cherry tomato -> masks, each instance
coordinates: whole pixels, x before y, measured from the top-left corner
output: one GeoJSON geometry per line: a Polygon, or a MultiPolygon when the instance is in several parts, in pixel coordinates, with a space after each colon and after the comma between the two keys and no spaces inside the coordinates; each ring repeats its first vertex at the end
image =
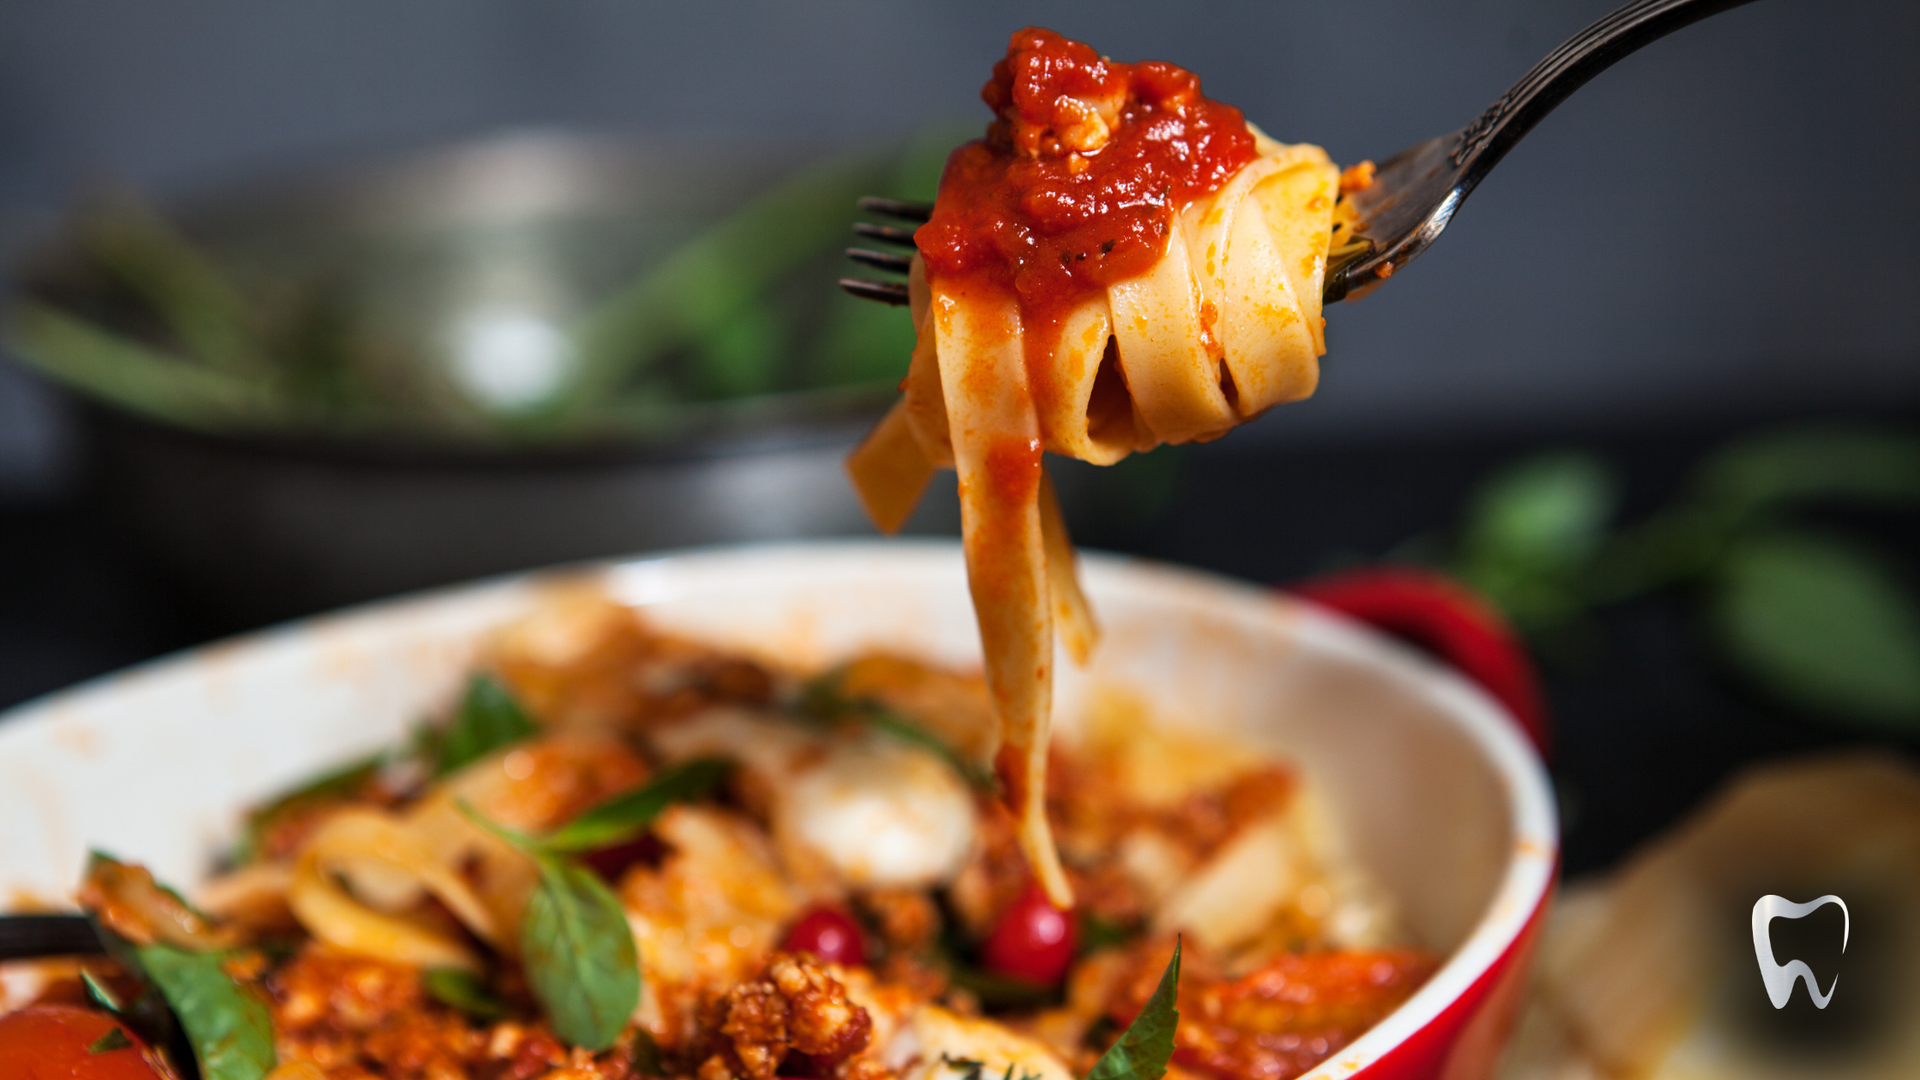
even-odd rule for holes
{"type": "Polygon", "coordinates": [[[71,1005],[41,1004],[0,1016],[0,1072],[10,1080],[160,1080],[160,1075],[150,1064],[146,1046],[124,1023],[106,1013],[71,1005]],[[122,1048],[95,1052],[89,1049],[118,1027],[128,1041],[122,1048]]]}
{"type": "Polygon", "coordinates": [[[790,952],[809,952],[821,961],[848,966],[865,964],[864,944],[859,926],[846,913],[830,907],[813,907],[789,931],[781,947],[790,952]]]}
{"type": "Polygon", "coordinates": [[[1077,944],[1077,924],[1071,913],[1052,906],[1038,883],[1032,883],[1001,917],[987,938],[981,956],[983,965],[991,972],[1043,985],[1055,984],[1064,976],[1072,962],[1077,944]]]}

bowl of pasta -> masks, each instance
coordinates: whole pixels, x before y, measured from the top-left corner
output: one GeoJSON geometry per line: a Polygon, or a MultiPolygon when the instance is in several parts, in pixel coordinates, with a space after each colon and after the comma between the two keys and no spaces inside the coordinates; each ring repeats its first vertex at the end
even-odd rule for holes
{"type": "Polygon", "coordinates": [[[168,1054],[196,1056],[207,1080],[470,1077],[904,1080],[1489,1076],[1504,1042],[1555,875],[1558,827],[1542,762],[1510,714],[1453,671],[1325,609],[1263,589],[1153,563],[1092,555],[1079,568],[1102,638],[1083,666],[1058,645],[1043,814],[1074,904],[1063,910],[1037,881],[1006,798],[1011,753],[996,727],[964,561],[947,542],[850,542],[713,549],[504,579],[346,611],[170,658],[23,706],[0,721],[0,895],[14,908],[84,908],[107,954],[0,966],[0,1061],[86,1051],[83,1076],[166,1076],[168,1054]],[[138,1019],[142,988],[158,989],[178,1021],[173,1045],[138,1019]]]}
{"type": "Polygon", "coordinates": [[[148,1080],[197,1068],[202,1080],[1075,1080],[1289,1080],[1297,1077],[1488,1078],[1514,1020],[1557,866],[1557,826],[1523,669],[1475,619],[1452,618],[1453,656],[1495,693],[1329,609],[1408,631],[1424,616],[1381,599],[1448,596],[1360,580],[1322,584],[1317,604],[1165,566],[1075,555],[1043,453],[1105,465],[1160,444],[1207,441],[1315,388],[1329,263],[1368,246],[1344,197],[1372,182],[1370,165],[1339,170],[1319,147],[1274,142],[1172,64],[1120,64],[1048,30],[1018,30],[981,94],[996,119],[949,158],[933,207],[871,203],[925,224],[865,231],[916,255],[858,254],[906,283],[853,282],[855,291],[908,306],[915,342],[898,402],[846,462],[862,504],[883,532],[900,528],[940,468],[957,472],[962,544],[847,543],[700,551],[481,584],[314,620],[156,664],[22,709],[0,731],[0,894],[23,904],[77,902],[65,956],[7,973],[0,1062],[77,1080],[148,1080]]]}

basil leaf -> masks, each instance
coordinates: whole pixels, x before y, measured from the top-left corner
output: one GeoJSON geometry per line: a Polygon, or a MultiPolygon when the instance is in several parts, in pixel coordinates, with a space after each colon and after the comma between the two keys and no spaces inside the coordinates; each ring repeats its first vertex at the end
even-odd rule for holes
{"type": "Polygon", "coordinates": [[[136,951],[141,968],[161,992],[184,1029],[200,1066],[202,1080],[260,1080],[276,1066],[271,1015],[264,1001],[230,977],[223,966],[228,954],[214,952],[194,953],[159,943],[139,947],[136,951]]]}
{"type": "Polygon", "coordinates": [[[528,981],[556,1034],[563,1040],[597,1053],[614,1044],[640,1000],[641,980],[635,939],[618,898],[591,870],[566,860],[538,855],[541,878],[530,899],[522,926],[522,960],[528,981]]]}
{"type": "Polygon", "coordinates": [[[116,1026],[87,1046],[88,1055],[103,1054],[132,1047],[133,1043],[122,1028],[116,1026]]]}
{"type": "Polygon", "coordinates": [[[1521,625],[1550,627],[1576,616],[1583,605],[1580,575],[1600,550],[1618,499],[1613,477],[1597,459],[1585,454],[1559,453],[1524,460],[1499,472],[1478,489],[1466,515],[1456,569],[1461,578],[1521,625]]]}
{"type": "Polygon", "coordinates": [[[702,758],[688,761],[660,773],[644,786],[614,797],[589,809],[560,828],[539,838],[540,847],[551,852],[579,852],[596,850],[627,842],[646,830],[653,820],[671,803],[695,799],[712,790],[726,774],[731,764],[724,759],[702,758]]]}
{"type": "Polygon", "coordinates": [[[462,799],[455,799],[455,805],[457,810],[471,822],[531,857],[538,858],[546,854],[539,838],[497,823],[481,814],[469,803],[462,799]]]}
{"type": "Polygon", "coordinates": [[[138,947],[92,917],[94,928],[108,956],[128,975],[139,982],[137,993],[130,1002],[122,999],[97,979],[83,975],[83,984],[90,999],[97,1005],[117,1015],[152,1047],[170,1047],[175,1055],[183,1058],[192,1052],[182,1035],[177,1018],[155,981],[144,970],[138,947]]]}
{"type": "Polygon", "coordinates": [[[422,985],[429,996],[471,1017],[485,1021],[498,1019],[508,1014],[506,1007],[482,980],[470,973],[456,969],[439,968],[426,970],[422,975],[422,985]]]}
{"type": "Polygon", "coordinates": [[[1814,535],[1780,532],[1746,539],[1729,551],[1714,598],[1713,621],[1726,654],[1755,680],[1806,707],[1867,726],[1920,730],[1920,612],[1892,574],[1877,560],[1846,544],[1814,535]]]}
{"type": "Polygon", "coordinates": [[[1159,1080],[1166,1072],[1174,1047],[1174,1038],[1179,1016],[1176,1006],[1181,947],[1177,939],[1173,955],[1152,995],[1118,1040],[1096,1063],[1087,1075],[1086,1080],[1159,1080]]]}
{"type": "Polygon", "coordinates": [[[1818,500],[1880,506],[1920,505],[1920,439],[1908,433],[1870,427],[1807,427],[1740,441],[1716,454],[1699,469],[1696,490],[1712,503],[1735,515],[1767,510],[1787,503],[1818,500]]]}
{"type": "Polygon", "coordinates": [[[463,801],[455,805],[470,820],[534,858],[541,876],[528,902],[521,929],[521,960],[530,986],[557,1036],[596,1053],[606,1049],[616,1040],[640,1000],[641,980],[637,947],[620,900],[589,867],[547,850],[542,840],[491,822],[463,801]]]}
{"type": "Polygon", "coordinates": [[[1556,568],[1576,565],[1594,553],[1618,501],[1615,480],[1598,460],[1587,454],[1559,453],[1527,459],[1505,469],[1486,482],[1476,494],[1469,510],[1465,539],[1469,547],[1532,564],[1556,568]]]}
{"type": "Polygon", "coordinates": [[[482,674],[472,678],[454,721],[441,745],[441,757],[436,771],[438,775],[447,775],[503,747],[522,740],[536,733],[537,728],[501,683],[490,676],[482,674]]]}

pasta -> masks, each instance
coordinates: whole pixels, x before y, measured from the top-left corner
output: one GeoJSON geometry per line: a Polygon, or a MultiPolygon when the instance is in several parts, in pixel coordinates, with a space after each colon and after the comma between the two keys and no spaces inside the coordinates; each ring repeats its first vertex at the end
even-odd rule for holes
{"type": "Polygon", "coordinates": [[[888,533],[903,525],[936,467],[958,471],[966,559],[1003,746],[999,765],[1028,860],[1055,905],[1071,907],[1072,894],[1047,831],[1044,810],[1054,636],[1059,633],[1070,657],[1084,662],[1098,631],[1075,577],[1072,549],[1042,462],[1043,450],[1105,466],[1158,445],[1212,440],[1272,407],[1313,393],[1324,342],[1321,296],[1329,245],[1335,238],[1341,175],[1319,147],[1278,144],[1245,122],[1239,111],[1204,98],[1194,75],[1166,63],[1119,64],[1045,29],[1018,31],[982,95],[997,114],[984,139],[960,147],[948,163],[931,220],[918,231],[908,290],[917,339],[901,399],[849,459],[849,472],[875,524],[888,533]]]}
{"type": "MultiPolygon", "coordinates": [[[[575,598],[500,633],[449,719],[380,758],[323,776],[253,813],[233,866],[188,904],[137,866],[97,856],[78,898],[133,956],[134,969],[88,960],[94,984],[131,999],[139,966],[202,960],[191,986],[159,988],[174,1008],[201,1026],[227,1080],[441,1080],[513,1076],[528,1080],[972,1080],[1080,1077],[1140,1014],[1179,941],[1184,951],[1173,1062],[1195,1080],[1285,1080],[1324,1060],[1403,1001],[1435,967],[1431,954],[1400,945],[1391,903],[1338,853],[1316,793],[1285,760],[1230,739],[1159,727],[1136,700],[1112,689],[1091,698],[1078,737],[1051,746],[1056,774],[1044,809],[1083,901],[1078,913],[1061,914],[1032,883],[1015,818],[987,789],[989,695],[983,679],[892,654],[862,654],[826,671],[793,671],[662,634],[626,607],[575,598]]],[[[0,1061],[53,1025],[75,1030],[71,1057],[101,1038],[97,1014],[61,1013],[89,995],[70,963],[39,1001],[12,1015],[0,1000],[0,1061]]],[[[159,1080],[165,1073],[133,1070],[90,1080],[159,1080]]]]}
{"type": "Polygon", "coordinates": [[[917,340],[900,400],[848,462],[874,521],[897,530],[938,467],[958,471],[969,582],[987,660],[983,677],[878,653],[807,673],[664,634],[602,597],[571,595],[495,637],[452,715],[399,749],[324,777],[253,812],[230,869],[191,906],[136,866],[96,856],[79,899],[115,940],[114,960],[0,1020],[0,1050],[66,1030],[65,1061],[129,1051],[113,1080],[158,1080],[163,1049],[99,1033],[99,1014],[69,1004],[154,989],[181,1015],[184,1038],[235,1080],[637,1080],[1061,1080],[1090,1075],[1286,1080],[1325,1061],[1409,997],[1436,968],[1435,956],[1402,943],[1388,898],[1339,854],[1316,794],[1286,761],[1220,737],[1162,731],[1124,695],[1094,694],[1079,741],[1051,739],[1053,656],[1084,664],[1099,638],[1043,454],[1108,464],[1160,444],[1204,441],[1313,389],[1324,344],[1319,302],[1329,243],[1339,239],[1341,176],[1318,148],[1275,144],[1171,64],[1117,64],[1045,30],[1020,31],[983,94],[998,116],[985,139],[955,151],[908,277],[917,340]]]}

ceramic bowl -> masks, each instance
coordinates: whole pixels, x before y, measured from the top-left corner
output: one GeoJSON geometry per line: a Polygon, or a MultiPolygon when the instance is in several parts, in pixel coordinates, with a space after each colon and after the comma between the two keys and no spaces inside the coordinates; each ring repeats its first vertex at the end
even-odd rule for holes
{"type": "MultiPolygon", "coordinates": [[[[13,710],[0,721],[0,897],[57,901],[73,889],[89,846],[148,863],[161,878],[189,886],[202,879],[247,804],[321,768],[396,741],[415,721],[449,701],[485,632],[534,608],[558,580],[591,579],[667,628],[809,665],[881,644],[952,664],[979,664],[979,646],[959,549],[950,543],[857,542],[713,549],[499,580],[379,604],[272,629],[115,674],[13,710]]],[[[1061,663],[1056,714],[1069,726],[1092,685],[1119,685],[1143,698],[1165,722],[1227,732],[1292,758],[1324,794],[1347,852],[1392,893],[1412,937],[1447,958],[1437,974],[1392,1014],[1309,1076],[1463,1080],[1491,1075],[1514,1016],[1557,867],[1557,824],[1547,776],[1537,753],[1498,704],[1450,670],[1348,620],[1264,589],[1153,563],[1095,555],[1084,559],[1085,584],[1105,629],[1105,640],[1087,671],[1061,663]]]]}

